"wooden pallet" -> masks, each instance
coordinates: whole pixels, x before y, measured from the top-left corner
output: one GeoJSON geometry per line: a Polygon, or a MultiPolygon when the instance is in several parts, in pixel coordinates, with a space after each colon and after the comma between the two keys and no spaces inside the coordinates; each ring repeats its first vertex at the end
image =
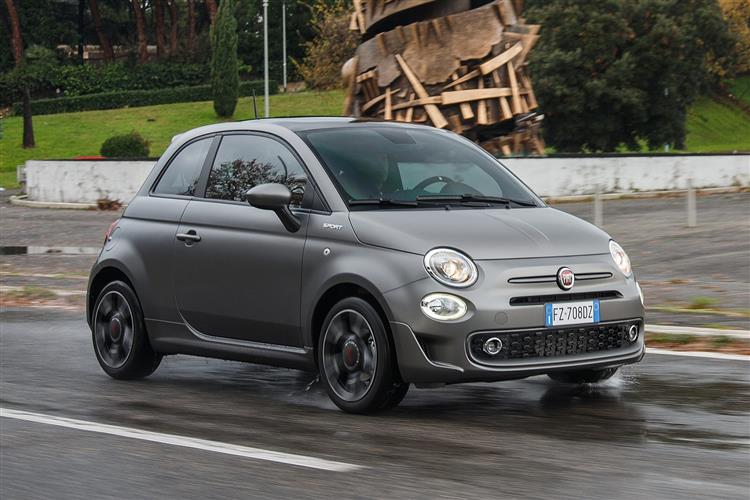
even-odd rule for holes
{"type": "Polygon", "coordinates": [[[507,154],[544,153],[544,145],[539,132],[542,117],[538,112],[538,104],[527,69],[527,55],[538,39],[539,25],[527,25],[519,15],[524,3],[520,0],[498,0],[474,9],[468,9],[469,1],[457,0],[449,5],[452,13],[442,16],[431,16],[425,5],[434,4],[435,9],[446,9],[445,4],[427,0],[355,0],[349,28],[369,37],[358,47],[357,54],[344,70],[348,90],[344,110],[345,115],[377,117],[384,119],[410,123],[424,123],[463,134],[490,149],[507,154]],[[429,19],[404,25],[396,23],[403,12],[419,3],[429,19]],[[381,32],[373,31],[385,17],[393,29],[381,32]]]}

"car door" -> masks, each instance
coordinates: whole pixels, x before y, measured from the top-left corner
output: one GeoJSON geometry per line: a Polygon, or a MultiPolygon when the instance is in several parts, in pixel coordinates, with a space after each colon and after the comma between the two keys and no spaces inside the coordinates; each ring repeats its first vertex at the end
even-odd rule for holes
{"type": "Polygon", "coordinates": [[[126,210],[118,231],[123,231],[132,247],[128,253],[133,271],[144,280],[138,290],[143,306],[147,321],[154,319],[170,321],[178,321],[173,297],[172,270],[173,252],[175,248],[175,238],[182,215],[197,186],[207,158],[210,154],[214,135],[197,138],[184,144],[168,158],[148,192],[133,198],[126,210]]]}
{"type": "Polygon", "coordinates": [[[302,258],[308,219],[308,215],[302,207],[307,187],[307,175],[299,159],[287,145],[274,137],[262,134],[232,133],[223,136],[207,176],[205,194],[191,200],[182,216],[178,237],[181,241],[175,254],[175,270],[174,279],[178,309],[184,321],[196,334],[211,337],[289,346],[301,346],[300,315],[300,287],[302,258]],[[244,199],[245,192],[256,185],[271,182],[285,183],[293,193],[292,209],[302,222],[301,228],[293,233],[286,230],[274,212],[251,207],[244,199]]]}

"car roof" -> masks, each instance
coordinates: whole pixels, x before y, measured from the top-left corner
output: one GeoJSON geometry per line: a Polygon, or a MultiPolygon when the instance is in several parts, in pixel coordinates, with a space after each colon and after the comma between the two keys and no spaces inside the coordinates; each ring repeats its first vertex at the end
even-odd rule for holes
{"type": "MultiPolygon", "coordinates": [[[[282,129],[296,135],[315,130],[326,130],[373,126],[395,128],[427,129],[438,132],[449,132],[422,124],[398,122],[391,122],[380,119],[343,117],[307,116],[305,117],[287,117],[265,118],[237,121],[230,121],[211,124],[187,130],[172,137],[170,147],[177,148],[188,142],[205,135],[241,131],[279,134],[282,129]]],[[[167,150],[164,155],[171,156],[171,151],[167,150]]]]}
{"type": "Polygon", "coordinates": [[[277,127],[285,128],[295,133],[315,130],[337,128],[346,128],[359,125],[373,125],[393,127],[426,127],[419,124],[390,122],[378,119],[366,118],[338,117],[309,116],[305,117],[291,117],[263,118],[231,122],[225,122],[208,125],[189,130],[175,136],[173,142],[194,137],[201,134],[223,132],[231,130],[269,131],[277,127]]]}

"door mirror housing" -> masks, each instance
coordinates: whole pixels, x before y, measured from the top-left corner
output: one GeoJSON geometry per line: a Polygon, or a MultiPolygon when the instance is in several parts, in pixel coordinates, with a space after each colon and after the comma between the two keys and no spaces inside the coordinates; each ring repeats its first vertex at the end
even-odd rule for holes
{"type": "Polygon", "coordinates": [[[292,193],[285,185],[276,183],[268,183],[258,185],[248,190],[245,196],[247,202],[252,206],[256,208],[274,211],[279,218],[286,229],[290,232],[295,232],[299,230],[301,226],[301,221],[292,212],[289,206],[292,197],[292,193]]]}

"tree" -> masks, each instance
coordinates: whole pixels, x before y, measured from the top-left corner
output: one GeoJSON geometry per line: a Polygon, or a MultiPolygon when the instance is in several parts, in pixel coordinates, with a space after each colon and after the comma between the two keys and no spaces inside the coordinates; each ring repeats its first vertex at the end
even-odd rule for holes
{"type": "Polygon", "coordinates": [[[140,2],[142,0],[131,0],[136,27],[137,45],[138,63],[144,63],[148,61],[148,47],[147,42],[144,12],[140,2]]]}
{"type": "Polygon", "coordinates": [[[312,21],[315,37],[304,44],[306,54],[302,63],[294,62],[300,74],[311,88],[322,90],[336,88],[340,88],[342,84],[341,71],[342,65],[353,56],[357,46],[357,36],[349,30],[349,21],[350,11],[343,0],[337,0],[331,3],[323,0],[317,0],[313,7],[312,21]]]}
{"type": "Polygon", "coordinates": [[[10,39],[15,63],[16,67],[21,66],[23,59],[23,42],[21,34],[20,24],[17,11],[13,0],[5,0],[6,8],[7,8],[12,32],[10,39]]]}
{"type": "Polygon", "coordinates": [[[50,73],[58,63],[52,51],[46,48],[34,44],[26,50],[21,60],[21,64],[6,75],[7,81],[11,83],[10,88],[15,89],[12,93],[14,99],[18,98],[22,99],[23,126],[22,148],[35,148],[31,103],[31,94],[47,81],[50,73]]]}
{"type": "Polygon", "coordinates": [[[192,54],[195,48],[196,42],[196,21],[195,0],[187,0],[188,12],[188,42],[187,44],[188,48],[188,52],[192,54]]]}
{"type": "Polygon", "coordinates": [[[645,141],[652,150],[669,143],[680,149],[684,147],[686,110],[701,90],[716,83],[707,65],[710,53],[712,60],[725,62],[732,43],[715,0],[528,0],[526,14],[529,21],[542,23],[541,41],[530,54],[530,67],[537,95],[545,115],[544,132],[546,141],[560,151],[613,151],[623,146],[637,151],[645,141]]]}
{"type": "Polygon", "coordinates": [[[153,9],[153,21],[157,50],[157,57],[160,59],[164,58],[166,54],[166,43],[164,5],[165,0],[154,0],[153,9]]]}
{"type": "Polygon", "coordinates": [[[114,54],[112,46],[107,35],[104,31],[101,17],[98,5],[98,0],[89,0],[89,7],[101,48],[104,54],[104,58],[109,61],[114,61],[114,54]]]}
{"type": "Polygon", "coordinates": [[[178,8],[176,0],[168,0],[170,19],[170,55],[173,56],[177,53],[178,38],[178,8]]]}
{"type": "Polygon", "coordinates": [[[218,9],[216,20],[211,28],[211,45],[212,49],[211,72],[213,101],[215,111],[219,117],[229,117],[233,115],[238,99],[239,84],[237,50],[237,22],[235,16],[235,0],[222,0],[218,9]]]}
{"type": "Polygon", "coordinates": [[[750,72],[750,1],[734,0],[719,0],[720,6],[730,29],[736,37],[735,52],[737,56],[737,62],[736,73],[745,73],[750,72]]]}
{"type": "Polygon", "coordinates": [[[217,5],[216,0],[206,0],[205,2],[209,13],[210,23],[213,26],[216,20],[217,14],[217,5]]]}

